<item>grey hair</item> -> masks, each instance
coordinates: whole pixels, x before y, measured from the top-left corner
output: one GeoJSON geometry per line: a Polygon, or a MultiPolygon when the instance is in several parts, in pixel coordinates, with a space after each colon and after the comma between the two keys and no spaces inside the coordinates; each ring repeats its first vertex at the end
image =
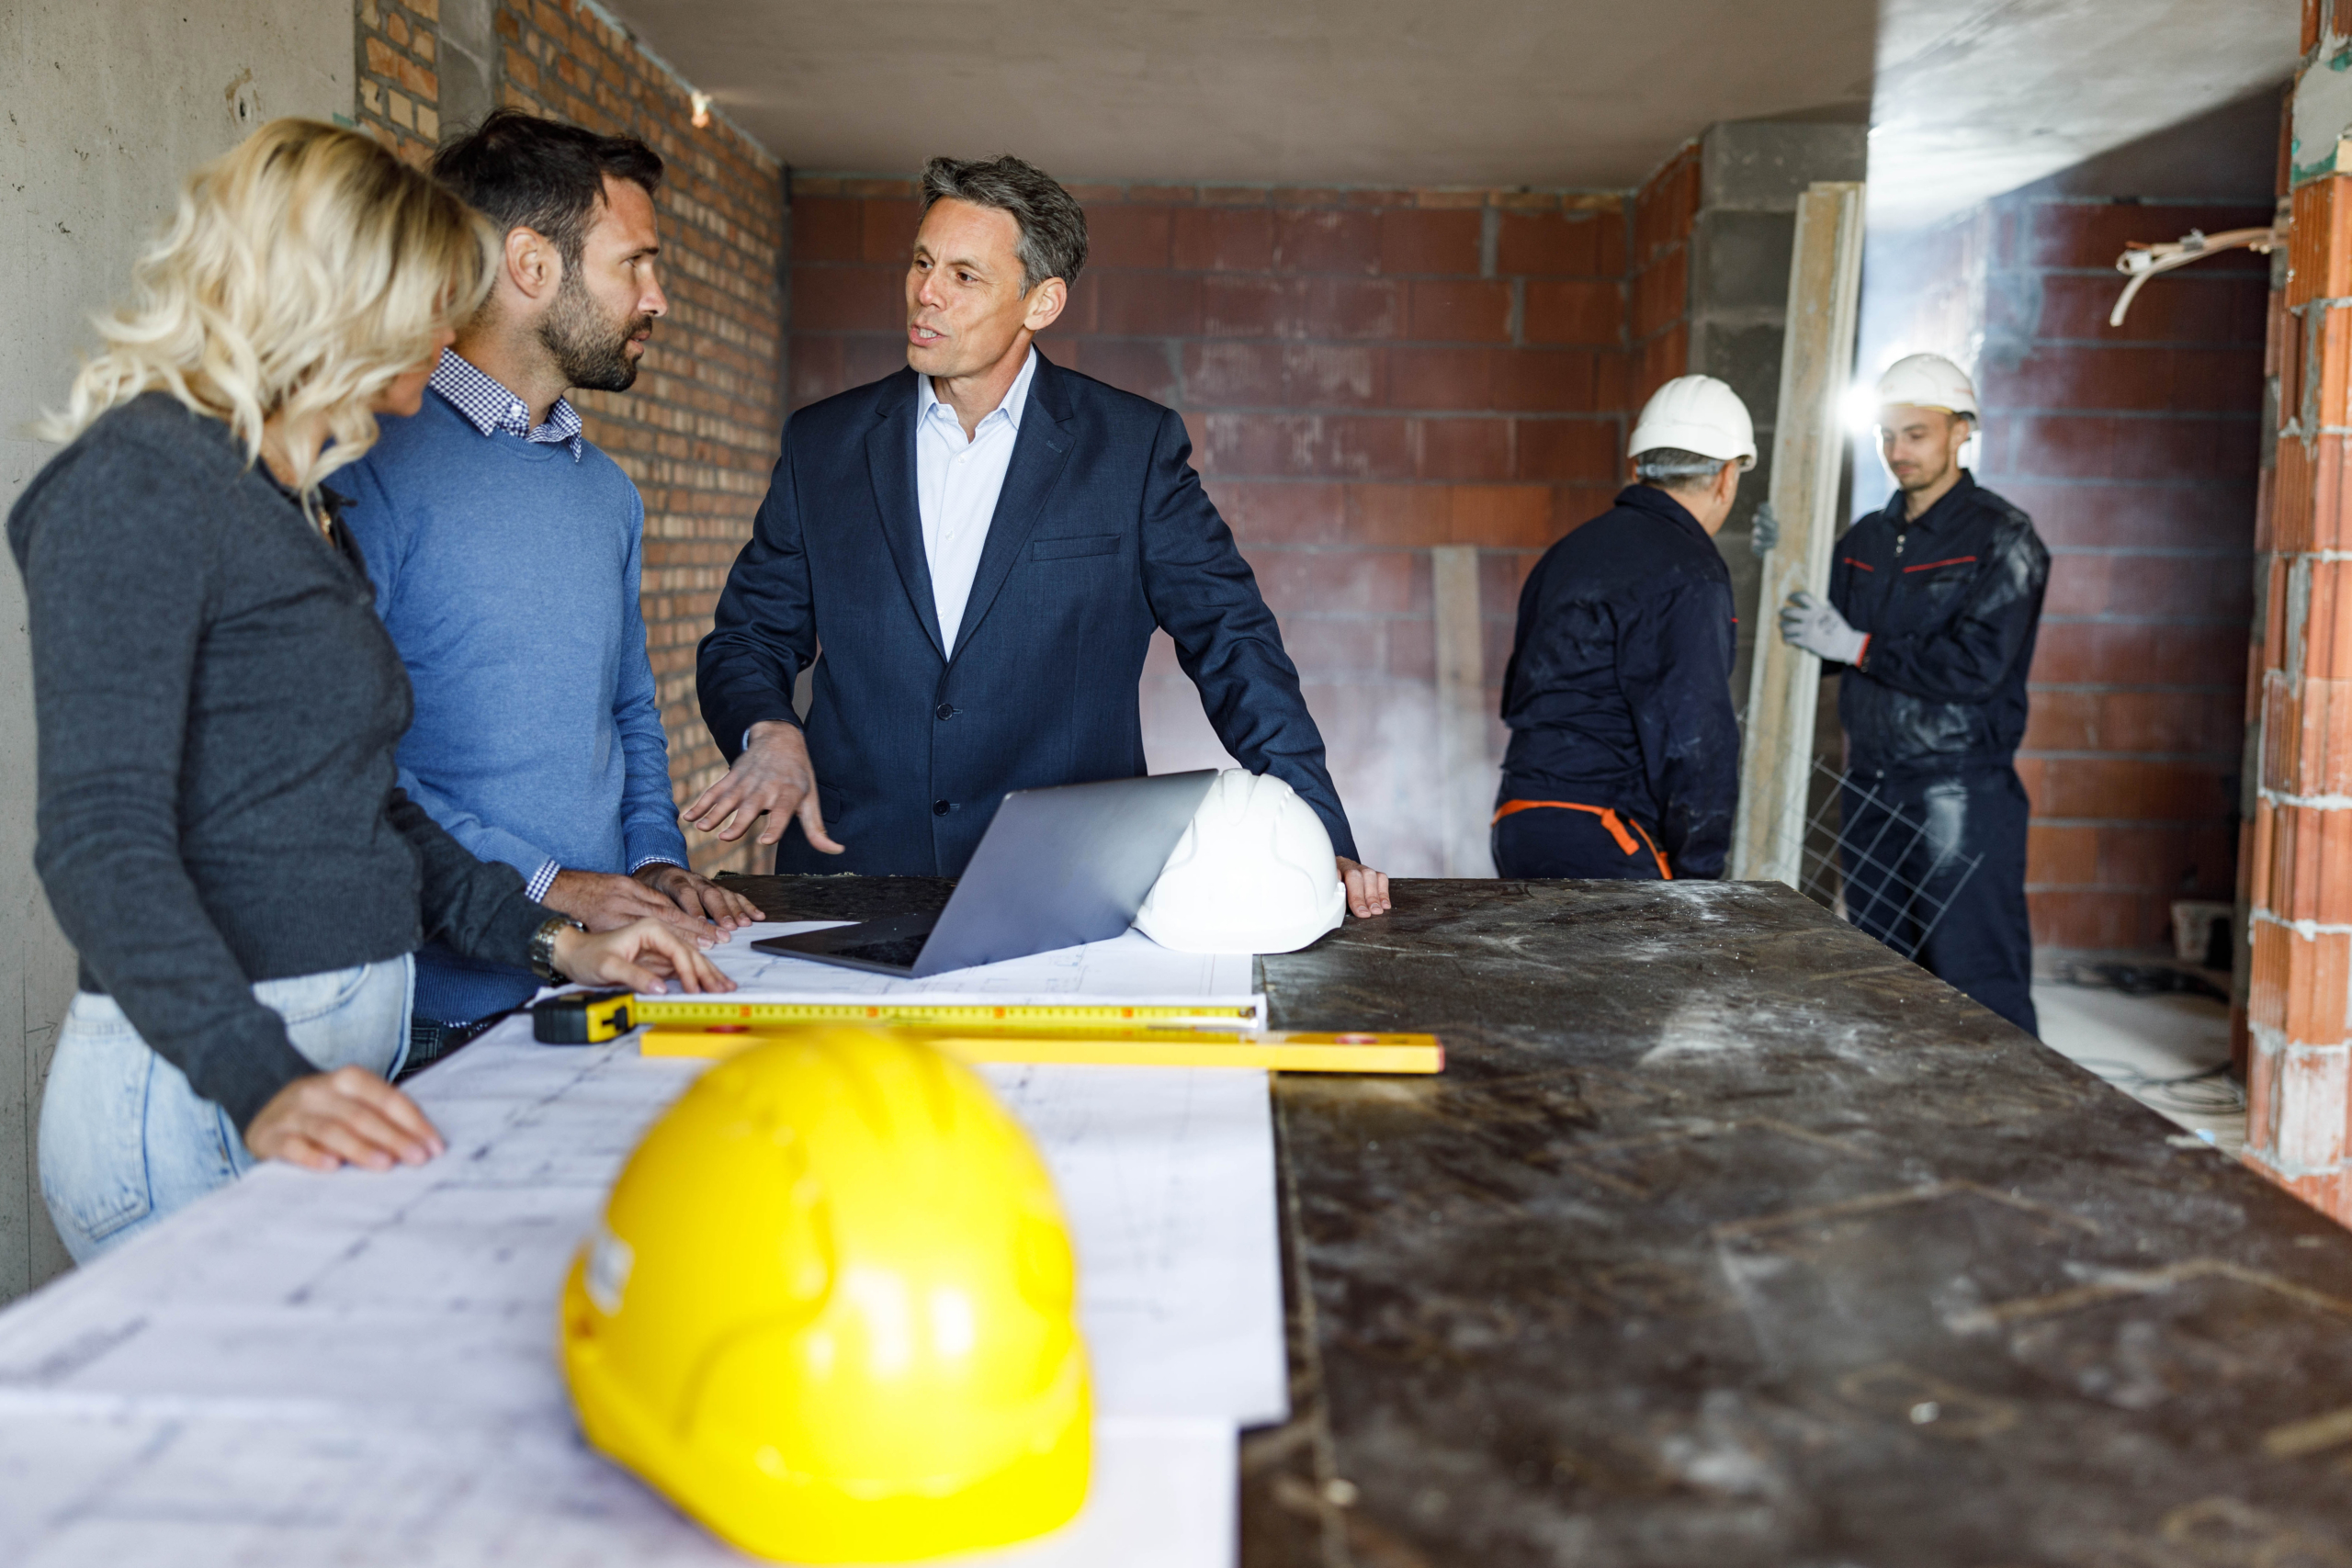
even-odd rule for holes
{"type": "Polygon", "coordinates": [[[1069,286],[1076,283],[1088,256],[1087,225],[1081,207],[1062,186],[1036,166],[1010,154],[986,161],[934,157],[926,164],[922,178],[922,210],[926,214],[938,200],[951,198],[1006,212],[1014,219],[1020,233],[1016,253],[1023,267],[1023,293],[1027,293],[1050,277],[1059,277],[1069,286]]]}
{"type": "Polygon", "coordinates": [[[1668,489],[1688,488],[1692,480],[1713,479],[1727,462],[1735,462],[1738,459],[1716,458],[1673,447],[1655,447],[1635,455],[1633,460],[1637,479],[1644,483],[1668,489]]]}

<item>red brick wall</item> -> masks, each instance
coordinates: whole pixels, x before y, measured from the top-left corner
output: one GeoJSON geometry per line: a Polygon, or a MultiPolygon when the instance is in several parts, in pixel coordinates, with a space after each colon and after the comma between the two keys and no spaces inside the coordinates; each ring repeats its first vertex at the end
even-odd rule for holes
{"type": "MultiPolygon", "coordinates": [[[[657,199],[670,314],[657,328],[636,386],[628,393],[573,393],[590,437],[638,484],[646,510],[642,604],[668,739],[673,787],[682,802],[723,773],[723,761],[702,723],[694,696],[694,650],[765,488],[781,429],[782,263],[785,226],[781,166],[720,118],[694,129],[689,90],[598,12],[573,0],[508,0],[495,13],[502,103],[645,141],[665,158],[667,172],[657,199]]],[[[357,18],[361,67],[358,120],[414,162],[429,157],[438,128],[435,0],[361,0],[357,18]]],[[[689,833],[695,863],[701,869],[751,869],[751,851],[689,833]]]]}
{"type": "MultiPolygon", "coordinates": [[[[1057,362],[1181,410],[1194,444],[1194,461],[1280,617],[1365,856],[1395,872],[1433,874],[1441,864],[1430,546],[1481,547],[1487,681],[1500,681],[1520,579],[1542,547],[1607,504],[1622,466],[1628,365],[1625,219],[1618,195],[1096,185],[1074,188],[1088,210],[1092,255],[1066,314],[1040,344],[1057,362]]],[[[794,407],[881,377],[904,364],[902,279],[917,211],[908,182],[793,176],[790,373],[794,407]]],[[[1160,637],[1143,687],[1148,747],[1155,769],[1216,763],[1222,757],[1192,688],[1160,637]]]]}
{"type": "Polygon", "coordinates": [[[428,160],[439,135],[438,117],[437,28],[439,0],[357,0],[356,11],[356,121],[414,164],[428,160]]]}
{"type": "Polygon", "coordinates": [[[1690,243],[1702,200],[1701,144],[1694,142],[1680,150],[1637,192],[1634,199],[1630,338],[1633,379],[1627,407],[1634,415],[1659,385],[1689,372],[1690,243]]]}
{"type": "Polygon", "coordinates": [[[2245,254],[2210,260],[2147,285],[2120,330],[2106,324],[2121,283],[2112,265],[2126,243],[2267,222],[2268,209],[2049,199],[1998,204],[1991,237],[1989,331],[2020,344],[2021,355],[1988,355],[1978,378],[1986,412],[1980,479],[2032,513],[2053,560],[2031,682],[2032,712],[2018,770],[2034,804],[2027,880],[2037,944],[2067,950],[2168,946],[2173,898],[2231,899],[2235,889],[2235,776],[2239,773],[2261,412],[2267,263],[2245,254]]]}

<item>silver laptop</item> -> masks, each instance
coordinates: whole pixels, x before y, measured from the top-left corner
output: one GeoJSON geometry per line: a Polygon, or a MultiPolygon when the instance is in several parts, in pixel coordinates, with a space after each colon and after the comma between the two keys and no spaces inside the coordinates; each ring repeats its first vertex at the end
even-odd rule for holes
{"type": "Polygon", "coordinates": [[[1018,791],[1006,795],[944,908],[934,914],[906,915],[757,941],[756,951],[904,977],[921,977],[1118,936],[1128,928],[1217,773],[1204,771],[1018,791]]]}

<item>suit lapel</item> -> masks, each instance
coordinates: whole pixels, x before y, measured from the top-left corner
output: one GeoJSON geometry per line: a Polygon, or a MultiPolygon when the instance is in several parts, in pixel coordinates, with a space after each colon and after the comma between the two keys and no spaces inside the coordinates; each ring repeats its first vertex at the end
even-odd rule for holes
{"type": "Polygon", "coordinates": [[[1020,556],[1065,465],[1073,444],[1069,409],[1057,369],[1040,353],[1012,459],[996,506],[959,631],[956,652],[968,646],[1020,556]]]}
{"type": "Polygon", "coordinates": [[[916,389],[911,369],[895,374],[884,382],[876,423],[866,438],[866,452],[882,531],[912,607],[936,652],[944,660],[946,653],[937,616],[934,592],[928,568],[916,491],[914,436],[916,389]]]}

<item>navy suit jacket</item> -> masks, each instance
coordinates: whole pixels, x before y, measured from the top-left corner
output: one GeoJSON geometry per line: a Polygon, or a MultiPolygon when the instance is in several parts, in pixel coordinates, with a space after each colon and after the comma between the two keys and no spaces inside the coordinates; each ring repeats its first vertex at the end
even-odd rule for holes
{"type": "Polygon", "coordinates": [[[960,875],[1007,791],[1144,774],[1138,683],[1154,626],[1166,628],[1225,748],[1244,767],[1287,780],[1325,822],[1338,853],[1354,858],[1356,849],[1274,616],[1192,468],[1186,430],[1175,412],[1050,364],[1041,355],[955,649],[942,645],[916,491],[917,380],[911,368],[804,409],[789,420],[770,488],[697,654],[700,710],[730,762],[752,723],[796,720],[790,701],[797,674],[816,659],[806,734],[827,828],[848,853],[821,855],[794,823],[778,847],[777,871],[960,875]]]}

